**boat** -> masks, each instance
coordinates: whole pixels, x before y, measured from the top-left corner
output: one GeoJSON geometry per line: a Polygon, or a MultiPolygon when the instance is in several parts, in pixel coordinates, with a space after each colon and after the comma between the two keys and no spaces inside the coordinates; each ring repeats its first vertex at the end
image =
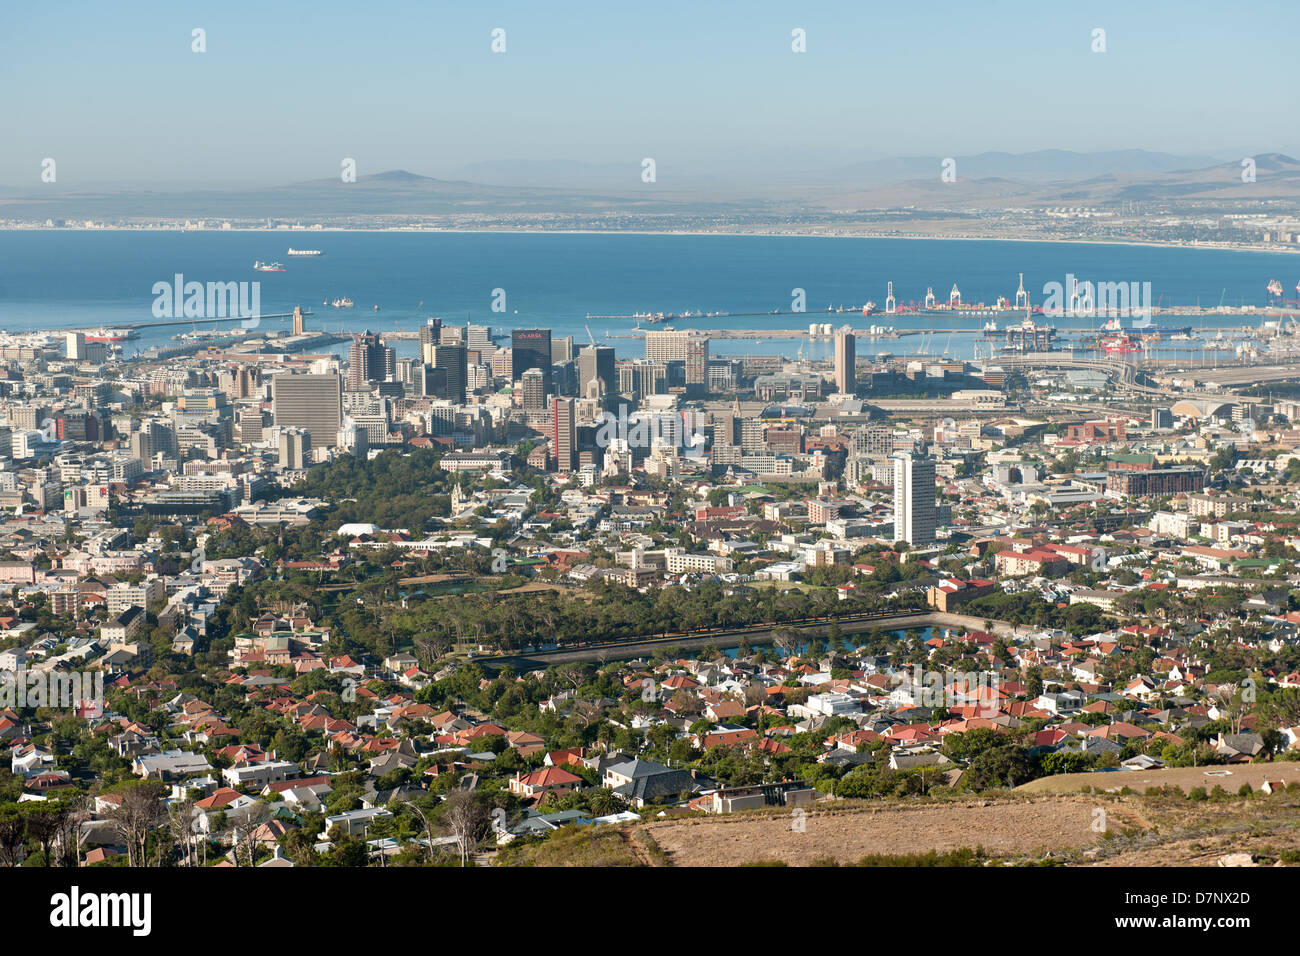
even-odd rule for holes
{"type": "Polygon", "coordinates": [[[306,250],[300,250],[290,247],[287,251],[287,255],[292,256],[318,256],[323,255],[323,251],[314,249],[306,250]]]}
{"type": "MultiPolygon", "coordinates": [[[[1156,325],[1148,318],[1133,321],[1128,331],[1140,334],[1145,339],[1156,341],[1164,339],[1183,339],[1190,338],[1193,329],[1190,325],[1176,326],[1156,325]]],[[[1126,332],[1119,317],[1112,317],[1100,326],[1100,331],[1104,333],[1121,333],[1126,332]]]]}
{"type": "Polygon", "coordinates": [[[1138,353],[1142,351],[1141,347],[1124,332],[1118,335],[1100,338],[1099,343],[1102,349],[1109,354],[1115,354],[1138,353]]]}
{"type": "Polygon", "coordinates": [[[265,263],[259,260],[255,262],[253,267],[256,271],[269,272],[282,272],[286,271],[285,267],[279,262],[275,262],[265,263]]]}
{"type": "Polygon", "coordinates": [[[340,297],[332,300],[327,304],[334,308],[351,308],[354,306],[354,302],[350,298],[344,297],[340,297]]]}
{"type": "Polygon", "coordinates": [[[139,333],[135,329],[117,328],[101,328],[85,333],[85,341],[92,342],[115,343],[138,337],[139,333]]]}

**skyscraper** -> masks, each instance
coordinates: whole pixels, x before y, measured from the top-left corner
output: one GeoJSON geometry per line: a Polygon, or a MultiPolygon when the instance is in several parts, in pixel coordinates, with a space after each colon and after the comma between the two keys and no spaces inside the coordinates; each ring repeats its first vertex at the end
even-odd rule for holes
{"type": "Polygon", "coordinates": [[[340,375],[331,372],[323,374],[298,374],[278,373],[271,378],[273,415],[276,427],[304,427],[310,434],[312,447],[333,447],[342,421],[342,392],[340,375]]]}
{"type": "Polygon", "coordinates": [[[546,406],[546,377],[539,369],[531,368],[524,371],[520,378],[521,397],[522,407],[527,410],[543,410],[546,406]]]}
{"type": "Polygon", "coordinates": [[[384,381],[394,376],[396,363],[395,351],[384,346],[378,335],[367,330],[355,336],[349,351],[349,365],[347,383],[348,389],[363,389],[373,382],[384,381]]]}
{"type": "Polygon", "coordinates": [[[934,461],[927,457],[915,457],[910,454],[901,454],[894,457],[894,506],[895,522],[894,539],[905,541],[914,546],[932,545],[936,539],[937,514],[934,461]]]}
{"type": "Polygon", "coordinates": [[[538,369],[543,373],[545,390],[548,394],[553,391],[551,376],[551,331],[547,329],[514,329],[512,333],[511,341],[512,381],[519,381],[527,369],[538,369]]]}
{"type": "Polygon", "coordinates": [[[841,330],[835,333],[834,375],[836,390],[841,393],[852,394],[856,391],[856,343],[854,334],[845,330],[841,330]]]}
{"type": "Polygon", "coordinates": [[[574,459],[576,440],[576,402],[571,398],[555,398],[554,405],[553,446],[555,454],[557,470],[563,472],[571,471],[574,466],[574,459]]]}
{"type": "Polygon", "coordinates": [[[291,470],[303,470],[309,462],[309,453],[311,445],[310,434],[305,428],[287,428],[280,431],[279,444],[279,462],[282,467],[291,470]]]}
{"type": "Polygon", "coordinates": [[[685,351],[685,378],[687,389],[693,392],[705,392],[708,388],[709,339],[704,336],[693,336],[687,340],[685,351]]]}
{"type": "Polygon", "coordinates": [[[441,343],[441,319],[436,317],[429,317],[425,325],[418,328],[418,339],[420,350],[420,359],[425,364],[434,365],[432,349],[441,343]]]}
{"type": "Polygon", "coordinates": [[[467,348],[461,345],[436,345],[431,348],[432,366],[437,369],[445,369],[446,375],[445,392],[439,395],[457,404],[464,404],[466,399],[467,385],[467,348]]]}
{"type": "Polygon", "coordinates": [[[603,384],[606,395],[618,392],[618,384],[615,362],[615,349],[605,346],[586,346],[581,349],[578,356],[578,390],[580,395],[587,396],[589,384],[593,379],[599,379],[603,384]]]}
{"type": "Polygon", "coordinates": [[[574,341],[573,336],[553,337],[551,341],[551,358],[552,364],[560,364],[574,360],[574,341]]]}

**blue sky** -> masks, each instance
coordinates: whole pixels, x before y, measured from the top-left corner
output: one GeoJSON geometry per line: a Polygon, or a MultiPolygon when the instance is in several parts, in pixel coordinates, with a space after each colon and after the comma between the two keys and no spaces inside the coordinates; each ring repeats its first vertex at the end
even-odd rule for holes
{"type": "Polygon", "coordinates": [[[1300,4],[1278,0],[1240,6],[1206,2],[1050,2],[924,3],[844,2],[466,3],[410,2],[198,3],[146,0],[121,5],[96,2],[5,5],[0,17],[0,184],[35,184],[43,157],[57,159],[60,183],[276,184],[336,176],[342,156],[356,157],[361,174],[396,168],[445,177],[476,161],[518,159],[638,163],[643,156],[704,170],[766,161],[834,167],[858,158],[1063,148],[1083,151],[1132,148],[1229,156],[1276,150],[1300,155],[1295,39],[1300,33],[1300,4]],[[791,29],[807,31],[807,53],[791,53],[791,29]],[[189,51],[194,27],[206,29],[207,53],[189,51]],[[507,53],[492,54],[490,31],[505,28],[507,53]],[[1106,53],[1091,52],[1091,31],[1106,29],[1106,53]]]}

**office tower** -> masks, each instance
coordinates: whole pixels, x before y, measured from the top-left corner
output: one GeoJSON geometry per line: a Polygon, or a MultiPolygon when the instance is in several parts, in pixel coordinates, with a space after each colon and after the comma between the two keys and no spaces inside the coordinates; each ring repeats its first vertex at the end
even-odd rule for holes
{"type": "Polygon", "coordinates": [[[578,356],[578,366],[579,392],[585,396],[591,379],[599,379],[603,384],[606,395],[618,392],[618,382],[615,363],[615,351],[612,347],[602,346],[588,346],[581,349],[578,356]]]}
{"type": "Polygon", "coordinates": [[[687,342],[697,334],[683,330],[650,330],[645,333],[645,360],[664,363],[676,361],[685,363],[687,357],[687,342]]]}
{"type": "Polygon", "coordinates": [[[286,428],[281,431],[279,439],[279,462],[282,467],[289,470],[303,470],[309,462],[309,453],[311,446],[311,436],[307,430],[302,428],[286,428]]]}
{"type": "Polygon", "coordinates": [[[330,447],[335,444],[342,419],[342,383],[338,373],[310,374],[295,374],[279,373],[272,377],[272,400],[274,424],[278,427],[302,427],[309,432],[314,447],[330,447]]]}
{"type": "Polygon", "coordinates": [[[685,381],[687,389],[693,392],[704,392],[708,390],[709,340],[706,336],[694,336],[687,340],[685,350],[685,381]]]}
{"type": "Polygon", "coordinates": [[[852,394],[856,392],[856,345],[855,336],[850,332],[841,330],[835,333],[834,378],[837,391],[841,393],[852,394]]]}
{"type": "Polygon", "coordinates": [[[512,365],[512,350],[508,348],[501,348],[490,354],[488,366],[492,375],[499,378],[508,378],[513,381],[511,377],[512,365]]]}
{"type": "Polygon", "coordinates": [[[551,364],[560,364],[574,360],[574,341],[573,336],[552,337],[551,346],[551,364]]]}
{"type": "Polygon", "coordinates": [[[432,393],[458,404],[465,404],[467,389],[467,350],[465,346],[436,345],[432,349],[432,367],[445,371],[445,384],[442,391],[432,393]]]}
{"type": "Polygon", "coordinates": [[[512,331],[511,346],[511,371],[512,381],[519,381],[528,369],[537,369],[542,372],[545,380],[545,390],[548,394],[553,391],[551,379],[551,333],[549,329],[516,329],[512,331]]]}
{"type": "Polygon", "coordinates": [[[532,368],[523,372],[520,381],[522,400],[522,407],[527,410],[537,410],[546,408],[546,378],[540,369],[532,368]]]}
{"type": "Polygon", "coordinates": [[[850,440],[850,450],[852,454],[860,456],[888,458],[894,453],[894,440],[892,427],[882,425],[865,425],[855,430],[852,434],[850,440]]]}
{"type": "Polygon", "coordinates": [[[240,440],[247,443],[263,441],[264,422],[262,409],[258,406],[248,406],[240,409],[238,421],[240,440]]]}
{"type": "Polygon", "coordinates": [[[894,457],[894,506],[895,522],[894,539],[905,541],[914,546],[934,544],[937,519],[934,460],[926,457],[915,457],[910,454],[901,454],[894,457]]]}
{"type": "Polygon", "coordinates": [[[295,306],[292,315],[292,335],[302,335],[305,331],[305,317],[300,306],[295,306]]]}
{"type": "Polygon", "coordinates": [[[396,358],[394,350],[384,346],[378,335],[367,330],[355,336],[349,351],[349,366],[347,384],[349,389],[364,389],[371,383],[390,379],[395,375],[396,358]]]}
{"type": "Polygon", "coordinates": [[[65,358],[76,361],[83,361],[86,357],[86,345],[85,334],[82,332],[68,332],[65,337],[66,349],[65,358]]]}
{"type": "Polygon", "coordinates": [[[491,351],[495,346],[492,340],[492,326],[470,324],[466,326],[464,342],[467,348],[491,351]]]}
{"type": "Polygon", "coordinates": [[[563,472],[571,471],[574,466],[574,457],[576,442],[576,402],[571,398],[555,398],[554,405],[553,445],[557,470],[563,472]]]}
{"type": "Polygon", "coordinates": [[[433,365],[432,349],[441,343],[441,319],[436,317],[429,317],[425,325],[418,327],[418,340],[420,352],[420,360],[425,364],[433,365]]]}

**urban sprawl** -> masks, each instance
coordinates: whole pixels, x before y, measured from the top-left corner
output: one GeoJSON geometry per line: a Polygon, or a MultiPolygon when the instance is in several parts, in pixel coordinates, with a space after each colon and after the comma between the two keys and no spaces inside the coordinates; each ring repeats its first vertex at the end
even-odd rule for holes
{"type": "Polygon", "coordinates": [[[835,328],[831,360],[712,354],[708,333],[662,326],[644,331],[644,354],[632,359],[548,330],[423,321],[412,358],[369,330],[344,339],[346,359],[298,312],[291,335],[259,332],[128,359],[113,341],[80,332],[6,334],[0,353],[0,865],[345,866],[900,861],[925,854],[955,862],[1133,860],[1150,820],[1178,812],[1182,834],[1196,830],[1186,808],[1215,806],[1268,824],[1177,857],[1248,863],[1297,862],[1300,850],[1269,830],[1296,798],[1300,750],[1300,395],[1287,322],[1271,324],[1272,348],[1224,368],[1047,351],[972,361],[931,354],[867,354],[868,333],[835,328]],[[1046,836],[1016,816],[1026,808],[1051,824],[1046,836]],[[966,825],[958,838],[925,813],[966,825]]]}

